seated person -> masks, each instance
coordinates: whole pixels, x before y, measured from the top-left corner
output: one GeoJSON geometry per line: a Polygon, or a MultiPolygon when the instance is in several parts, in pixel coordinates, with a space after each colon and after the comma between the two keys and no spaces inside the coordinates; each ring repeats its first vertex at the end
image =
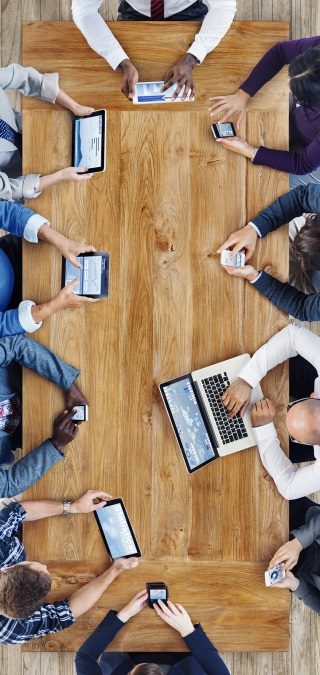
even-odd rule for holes
{"type": "Polygon", "coordinates": [[[295,262],[295,269],[299,268],[306,287],[310,291],[310,295],[280,281],[264,271],[258,271],[251,265],[246,265],[240,269],[224,265],[224,269],[231,275],[247,279],[260,293],[264,295],[281,310],[302,321],[320,321],[320,315],[320,204],[320,186],[311,184],[303,187],[299,186],[276,200],[272,204],[262,211],[245,226],[231,234],[229,238],[219,247],[218,253],[225,249],[230,249],[235,254],[244,248],[246,252],[246,261],[250,260],[255,250],[258,237],[263,237],[297,217],[306,214],[306,221],[290,245],[290,252],[291,260],[295,262]]]}
{"type": "MultiPolygon", "coordinates": [[[[52,185],[68,180],[75,181],[88,180],[92,174],[82,175],[87,169],[69,167],[45,176],[34,174],[21,175],[22,171],[21,149],[22,145],[22,115],[13,109],[5,92],[8,89],[13,89],[25,95],[53,103],[57,103],[70,110],[74,115],[83,116],[93,113],[93,109],[80,105],[68,96],[59,88],[58,81],[59,77],[57,73],[42,74],[30,67],[25,68],[17,64],[12,64],[6,67],[0,68],[0,199],[12,200],[31,199],[39,196],[43,190],[52,185]]],[[[52,146],[56,140],[52,139],[52,146]]]]}
{"type": "MultiPolygon", "coordinates": [[[[80,371],[65,362],[43,345],[22,335],[17,335],[0,339],[0,465],[12,463],[14,458],[13,451],[21,442],[21,422],[22,418],[21,403],[22,390],[21,381],[21,367],[29,368],[48,380],[59,386],[65,393],[65,406],[69,411],[76,405],[87,404],[88,402],[75,383],[80,371]]],[[[63,453],[59,443],[48,440],[40,445],[38,449],[31,453],[13,467],[10,474],[2,471],[0,475],[0,497],[7,496],[12,496],[25,490],[27,485],[36,481],[54,464],[63,458],[63,453]]],[[[54,436],[57,442],[57,434],[72,434],[70,441],[76,434],[76,428],[69,427],[70,415],[66,415],[66,420],[58,418],[56,422],[54,436]]]]}
{"type": "Polygon", "coordinates": [[[45,598],[51,587],[52,580],[46,565],[33,561],[27,561],[23,545],[16,535],[23,522],[70,513],[90,513],[104,506],[110,496],[102,491],[90,490],[73,502],[59,500],[27,501],[11,503],[0,512],[0,643],[23,643],[34,638],[62,630],[73,624],[75,620],[93,606],[112,582],[123,570],[130,569],[138,565],[137,558],[118,558],[110,568],[96,578],[72,593],[69,599],[46,603],[45,598]]]}
{"type": "Polygon", "coordinates": [[[111,610],[77,652],[75,660],[77,675],[150,675],[180,675],[184,674],[201,675],[229,675],[229,671],[211,642],[208,638],[199,624],[194,625],[186,611],[181,605],[175,605],[168,600],[168,607],[160,600],[153,605],[159,617],[174,629],[179,632],[191,654],[186,656],[184,652],[175,654],[165,653],[127,653],[103,652],[126,622],[143,609],[147,604],[147,593],[144,589],[136,595],[125,607],[118,612],[111,610]]]}
{"type": "Polygon", "coordinates": [[[237,128],[243,118],[248,101],[262,86],[276,75],[285,65],[289,64],[289,86],[293,101],[291,116],[291,149],[287,151],[270,149],[263,146],[257,148],[238,137],[218,140],[226,148],[249,158],[255,164],[264,165],[291,174],[290,187],[295,187],[300,184],[320,183],[320,137],[319,133],[320,119],[320,36],[287,41],[277,43],[264,55],[247,79],[233,95],[213,97],[210,112],[222,122],[230,119],[231,115],[237,115],[237,128]]]}
{"type": "Polygon", "coordinates": [[[274,481],[281,495],[286,499],[296,499],[310,494],[320,489],[320,341],[320,337],[303,328],[290,324],[276,334],[256,352],[240,373],[236,381],[229,386],[222,396],[222,400],[231,417],[239,412],[243,415],[249,403],[252,390],[270,370],[287,359],[299,355],[316,368],[317,377],[314,383],[314,390],[309,397],[289,403],[286,421],[286,426],[293,441],[314,446],[315,463],[300,468],[294,465],[281,449],[273,421],[275,414],[275,406],[270,398],[266,398],[253,405],[251,413],[252,422],[262,463],[274,481]]]}
{"type": "MultiPolygon", "coordinates": [[[[97,302],[94,299],[76,295],[73,291],[77,284],[76,279],[66,286],[50,301],[36,305],[32,300],[25,300],[20,303],[18,308],[8,309],[14,289],[15,275],[21,276],[21,262],[15,259],[9,260],[8,255],[1,249],[5,244],[6,236],[0,238],[0,337],[26,332],[33,332],[41,326],[43,320],[54,314],[62,309],[78,307],[89,302],[97,302]]],[[[53,229],[45,218],[14,202],[0,201],[0,227],[18,237],[23,238],[32,243],[36,243],[40,240],[50,243],[57,248],[64,257],[73,263],[77,267],[81,267],[75,257],[84,252],[95,251],[93,246],[86,245],[83,241],[77,242],[66,237],[53,229]]]]}
{"type": "Polygon", "coordinates": [[[296,500],[301,503],[299,507],[300,515],[303,515],[303,521],[290,532],[290,540],[278,549],[270,563],[269,569],[283,562],[286,575],[284,579],[274,584],[273,588],[287,588],[306,605],[318,614],[320,613],[320,506],[308,498],[296,500]]]}
{"type": "MultiPolygon", "coordinates": [[[[167,71],[164,82],[164,91],[177,82],[174,98],[183,90],[183,99],[190,93],[193,98],[195,91],[195,86],[193,80],[193,70],[196,65],[202,63],[207,55],[216,47],[227,32],[233,20],[236,10],[236,0],[208,0],[206,5],[202,0],[150,0],[120,0],[118,19],[128,21],[165,20],[172,21],[203,20],[202,25],[187,53],[167,71]]],[[[72,0],[72,7],[73,20],[92,48],[107,61],[114,70],[122,71],[123,77],[121,90],[129,99],[133,99],[136,84],[139,78],[139,73],[103,19],[98,12],[103,0],[72,0]]]]}

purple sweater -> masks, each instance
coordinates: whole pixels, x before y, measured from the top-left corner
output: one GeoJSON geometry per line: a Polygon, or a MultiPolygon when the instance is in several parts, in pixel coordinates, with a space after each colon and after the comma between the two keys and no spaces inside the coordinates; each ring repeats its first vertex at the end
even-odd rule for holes
{"type": "MultiPolygon", "coordinates": [[[[320,167],[320,111],[311,110],[302,106],[296,106],[293,113],[294,140],[299,141],[304,147],[302,152],[274,150],[260,146],[254,158],[254,164],[265,165],[292,174],[301,175],[309,173],[320,167]]],[[[284,65],[289,64],[298,56],[310,48],[320,44],[320,35],[308,38],[279,42],[267,52],[255,67],[247,79],[240,88],[252,96],[268,81],[280,71],[284,65]]]]}

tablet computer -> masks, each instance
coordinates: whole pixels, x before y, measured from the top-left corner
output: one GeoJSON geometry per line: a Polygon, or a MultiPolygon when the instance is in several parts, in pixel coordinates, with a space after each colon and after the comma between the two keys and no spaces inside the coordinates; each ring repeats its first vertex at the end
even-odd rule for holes
{"type": "MultiPolygon", "coordinates": [[[[183,102],[182,98],[184,90],[184,87],[173,101],[172,97],[178,85],[177,83],[174,84],[164,92],[161,91],[165,81],[154,81],[152,82],[139,82],[136,84],[135,93],[133,99],[133,104],[172,103],[183,102]]],[[[194,100],[190,98],[190,94],[189,93],[184,102],[188,102],[194,100]]]]}
{"type": "Polygon", "coordinates": [[[78,284],[74,291],[76,294],[94,298],[105,298],[109,297],[110,258],[109,252],[89,252],[76,257],[82,266],[80,269],[74,266],[70,261],[63,259],[62,280],[62,288],[74,279],[78,279],[78,284]]]}
{"type": "Polygon", "coordinates": [[[107,502],[105,506],[94,513],[101,534],[110,557],[114,560],[120,557],[141,557],[141,553],[124,505],[122,499],[115,499],[107,502]]]}
{"type": "Polygon", "coordinates": [[[88,172],[100,172],[105,171],[106,165],[106,120],[107,114],[106,110],[100,110],[92,113],[91,115],[83,117],[76,117],[73,119],[72,136],[72,167],[87,167],[88,172]]]}

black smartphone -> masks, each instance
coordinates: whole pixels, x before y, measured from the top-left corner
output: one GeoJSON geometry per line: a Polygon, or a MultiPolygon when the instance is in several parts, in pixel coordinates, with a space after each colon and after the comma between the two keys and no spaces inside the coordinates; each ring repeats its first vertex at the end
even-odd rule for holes
{"type": "Polygon", "coordinates": [[[227,122],[225,123],[220,123],[212,124],[211,129],[212,127],[212,132],[214,136],[216,139],[232,137],[236,136],[236,132],[234,126],[231,122],[227,122]]]}
{"type": "Polygon", "coordinates": [[[166,605],[168,598],[168,588],[164,582],[151,582],[146,584],[148,595],[149,606],[153,609],[153,605],[159,600],[162,600],[166,605]]]}

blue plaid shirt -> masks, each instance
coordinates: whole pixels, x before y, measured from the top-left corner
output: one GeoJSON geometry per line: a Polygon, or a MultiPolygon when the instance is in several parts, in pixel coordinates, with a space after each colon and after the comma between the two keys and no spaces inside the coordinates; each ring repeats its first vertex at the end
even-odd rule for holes
{"type": "MultiPolygon", "coordinates": [[[[28,617],[20,620],[7,618],[7,617],[0,615],[0,642],[5,643],[23,643],[33,638],[43,636],[50,633],[54,633],[64,629],[73,624],[75,620],[69,605],[66,601],[57,601],[50,604],[44,604],[36,611],[28,617]]],[[[0,568],[13,565],[26,559],[24,548],[20,540],[15,536],[26,516],[26,512],[20,504],[16,503],[12,503],[0,511],[0,568]]]]}

